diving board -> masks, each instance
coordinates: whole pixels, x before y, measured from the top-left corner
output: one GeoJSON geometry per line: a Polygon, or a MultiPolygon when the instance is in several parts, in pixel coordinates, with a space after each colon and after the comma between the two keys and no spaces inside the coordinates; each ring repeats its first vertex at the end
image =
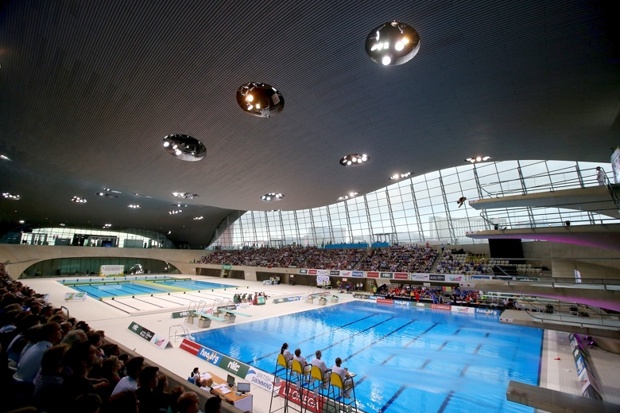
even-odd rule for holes
{"type": "Polygon", "coordinates": [[[222,322],[226,322],[227,320],[223,318],[215,316],[215,315],[207,313],[196,311],[194,311],[194,314],[197,316],[214,320],[222,322]]]}
{"type": "Polygon", "coordinates": [[[239,316],[250,317],[252,317],[252,315],[234,310],[231,310],[223,308],[218,310],[221,311],[239,316]]]}

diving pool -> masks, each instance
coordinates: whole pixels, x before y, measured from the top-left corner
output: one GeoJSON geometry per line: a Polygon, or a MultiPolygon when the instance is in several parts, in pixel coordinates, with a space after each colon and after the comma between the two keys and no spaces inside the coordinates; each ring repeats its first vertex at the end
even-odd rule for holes
{"type": "Polygon", "coordinates": [[[356,373],[355,382],[358,408],[366,412],[408,413],[413,412],[533,412],[534,409],[506,400],[505,392],[510,379],[538,386],[542,352],[543,330],[499,323],[498,316],[482,314],[465,314],[411,307],[401,307],[371,302],[356,301],[192,334],[193,341],[269,373],[274,373],[277,355],[283,342],[287,342],[292,353],[298,346],[309,362],[317,349],[321,350],[326,364],[331,368],[336,357],[342,357],[343,366],[356,373]]]}
{"type": "Polygon", "coordinates": [[[235,286],[219,283],[198,281],[187,278],[177,278],[166,276],[159,277],[116,277],[109,279],[102,278],[84,279],[78,280],[66,279],[58,282],[79,292],[84,292],[96,299],[102,299],[116,297],[158,294],[176,292],[210,290],[221,289],[234,287],[235,286]]]}

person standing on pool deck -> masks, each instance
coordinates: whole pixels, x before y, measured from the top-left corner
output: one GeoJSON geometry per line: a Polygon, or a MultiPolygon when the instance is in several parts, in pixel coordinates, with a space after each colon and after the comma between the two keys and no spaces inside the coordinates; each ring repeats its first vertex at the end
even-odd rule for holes
{"type": "Polygon", "coordinates": [[[341,378],[343,385],[343,390],[345,391],[344,396],[348,398],[350,393],[349,391],[353,385],[353,380],[348,371],[348,369],[341,367],[342,361],[340,357],[335,358],[335,365],[331,368],[332,373],[338,374],[341,378]]]}

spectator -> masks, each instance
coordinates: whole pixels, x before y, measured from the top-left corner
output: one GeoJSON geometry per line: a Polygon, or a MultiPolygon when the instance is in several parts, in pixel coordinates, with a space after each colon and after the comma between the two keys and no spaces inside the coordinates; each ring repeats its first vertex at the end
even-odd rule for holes
{"type": "Polygon", "coordinates": [[[208,399],[207,399],[205,403],[204,409],[204,413],[221,413],[221,399],[218,397],[212,397],[208,399]]]}
{"type": "Polygon", "coordinates": [[[38,341],[27,350],[20,358],[14,378],[18,381],[23,382],[32,383],[41,366],[41,362],[44,353],[47,349],[60,342],[62,338],[62,331],[60,325],[56,322],[49,322],[41,326],[38,330],[38,341]]]}
{"type": "Polygon", "coordinates": [[[132,357],[125,365],[127,375],[120,380],[110,395],[113,396],[118,393],[129,390],[134,391],[138,389],[138,378],[139,374],[143,367],[144,363],[144,358],[140,356],[132,357]]]}
{"type": "Polygon", "coordinates": [[[605,174],[603,168],[599,166],[597,166],[596,169],[597,173],[596,174],[596,179],[598,183],[599,186],[603,186],[604,184],[604,180],[605,174]]]}
{"type": "Polygon", "coordinates": [[[191,391],[183,392],[177,401],[177,408],[178,413],[198,413],[200,409],[200,404],[199,406],[200,401],[198,396],[195,392],[191,391]]]}

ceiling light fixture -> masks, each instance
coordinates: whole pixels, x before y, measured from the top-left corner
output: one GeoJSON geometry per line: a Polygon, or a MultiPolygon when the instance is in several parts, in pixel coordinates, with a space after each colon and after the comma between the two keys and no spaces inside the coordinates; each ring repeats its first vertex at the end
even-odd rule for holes
{"type": "Polygon", "coordinates": [[[112,193],[102,192],[97,192],[96,194],[101,197],[112,198],[118,198],[118,196],[112,193]]]}
{"type": "Polygon", "coordinates": [[[0,154],[0,159],[8,161],[11,161],[11,159],[7,156],[3,154],[0,154]]]}
{"type": "Polygon", "coordinates": [[[106,223],[103,227],[104,229],[109,228],[113,225],[112,224],[106,223]]]}
{"type": "Polygon", "coordinates": [[[237,103],[243,111],[251,115],[259,117],[268,118],[281,112],[284,107],[284,100],[282,94],[275,88],[265,83],[257,82],[249,82],[239,87],[236,94],[237,103]]]}
{"type": "Polygon", "coordinates": [[[20,195],[16,194],[12,194],[8,192],[5,192],[1,195],[5,198],[11,200],[20,200],[20,195]]]}
{"type": "Polygon", "coordinates": [[[72,202],[77,203],[86,203],[87,201],[87,200],[78,196],[73,196],[71,199],[72,202]]]}
{"type": "Polygon", "coordinates": [[[171,215],[175,215],[183,212],[182,211],[182,210],[172,210],[167,213],[171,215]]]}
{"type": "Polygon", "coordinates": [[[491,157],[489,156],[478,156],[474,157],[466,158],[465,161],[473,164],[476,163],[485,162],[491,159],[491,157]]]}
{"type": "Polygon", "coordinates": [[[196,216],[198,217],[194,217],[193,220],[197,220],[196,221],[204,219],[203,218],[203,216],[196,216]]]}
{"type": "Polygon", "coordinates": [[[403,64],[409,61],[418,53],[420,45],[420,37],[416,30],[407,24],[396,21],[392,21],[383,24],[373,29],[367,36],[365,46],[366,52],[370,59],[377,63],[388,66],[393,66],[403,64]]]}
{"type": "Polygon", "coordinates": [[[128,208],[134,209],[138,209],[141,208],[140,205],[136,204],[130,204],[129,203],[128,208]]]}
{"type": "Polygon", "coordinates": [[[396,180],[403,179],[408,177],[413,173],[409,172],[405,172],[407,173],[397,173],[391,176],[390,179],[391,180],[396,180]]]}
{"type": "Polygon", "coordinates": [[[205,157],[207,150],[203,143],[191,136],[182,134],[170,134],[163,138],[163,146],[167,152],[178,159],[185,161],[197,161],[201,160],[205,157]]]}
{"type": "Polygon", "coordinates": [[[349,192],[347,195],[341,196],[336,200],[338,201],[342,201],[350,199],[358,195],[358,194],[359,193],[351,191],[353,192],[349,192]]]}
{"type": "Polygon", "coordinates": [[[171,206],[179,208],[185,208],[189,206],[187,204],[177,203],[175,204],[171,204],[171,206]]]}
{"type": "Polygon", "coordinates": [[[199,196],[200,195],[192,193],[186,192],[172,192],[172,194],[174,197],[187,199],[192,199],[199,196]]]}
{"type": "Polygon", "coordinates": [[[343,166],[353,166],[360,165],[367,162],[370,158],[367,154],[350,154],[345,156],[340,159],[340,164],[343,166]]]}
{"type": "Polygon", "coordinates": [[[263,195],[262,194],[261,199],[264,201],[277,201],[281,200],[284,196],[283,194],[279,193],[268,193],[263,195]]]}

